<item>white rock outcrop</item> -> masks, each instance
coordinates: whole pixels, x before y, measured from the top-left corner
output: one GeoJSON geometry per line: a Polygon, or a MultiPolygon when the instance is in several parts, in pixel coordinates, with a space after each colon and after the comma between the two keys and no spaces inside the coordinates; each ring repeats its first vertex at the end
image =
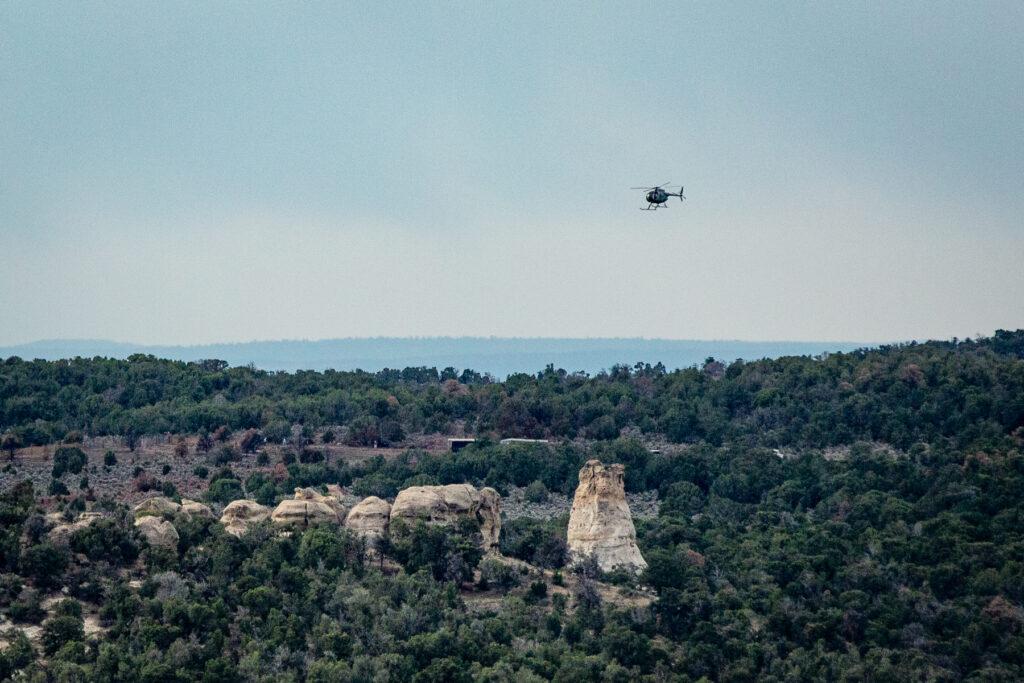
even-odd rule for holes
{"type": "Polygon", "coordinates": [[[173,524],[157,516],[151,515],[146,515],[135,519],[135,526],[146,539],[150,545],[176,549],[179,540],[179,536],[173,524]]]}
{"type": "Polygon", "coordinates": [[[84,512],[79,514],[75,521],[68,523],[64,523],[60,521],[60,514],[54,515],[51,518],[58,523],[47,533],[48,540],[57,545],[65,546],[69,544],[71,536],[77,531],[88,527],[104,517],[102,514],[93,512],[84,512]]]}
{"type": "Polygon", "coordinates": [[[392,524],[398,519],[410,524],[421,521],[431,524],[452,524],[463,518],[473,519],[480,528],[483,537],[482,546],[485,550],[493,550],[497,548],[501,528],[500,507],[500,495],[490,487],[479,490],[468,484],[453,484],[444,486],[415,486],[400,491],[391,509],[390,520],[392,524]]]}
{"type": "Polygon", "coordinates": [[[254,501],[245,499],[240,499],[231,502],[225,507],[219,520],[227,532],[236,536],[242,536],[250,527],[263,521],[270,517],[270,509],[254,501]]]}
{"type": "Polygon", "coordinates": [[[136,518],[147,516],[174,516],[180,513],[188,517],[199,517],[214,518],[212,510],[206,505],[197,501],[183,498],[181,504],[177,503],[170,499],[162,496],[157,496],[142,501],[133,508],[133,512],[136,518]]]}
{"type": "Polygon", "coordinates": [[[321,523],[341,524],[345,517],[345,509],[341,502],[332,496],[323,496],[313,489],[303,488],[297,488],[293,499],[282,501],[271,514],[271,520],[277,525],[305,528],[312,524],[321,523]]]}
{"type": "Polygon", "coordinates": [[[183,498],[181,504],[181,513],[190,517],[199,517],[212,519],[214,516],[210,507],[200,502],[183,498]]]}
{"type": "Polygon", "coordinates": [[[148,515],[161,516],[165,514],[173,516],[181,510],[181,505],[168,498],[161,496],[157,496],[145,500],[136,505],[133,509],[134,514],[137,518],[148,515]]]}
{"type": "Polygon", "coordinates": [[[639,572],[648,566],[637,547],[635,529],[624,492],[624,468],[622,464],[603,465],[599,460],[589,460],[580,471],[579,480],[570,514],[567,536],[568,546],[573,559],[577,561],[587,556],[593,556],[603,571],[610,571],[618,568],[639,572]]]}
{"type": "Polygon", "coordinates": [[[392,506],[386,501],[375,496],[370,496],[357,503],[348,513],[344,523],[345,527],[364,537],[370,545],[374,545],[381,539],[388,535],[389,524],[392,506]]]}
{"type": "Polygon", "coordinates": [[[490,550],[498,550],[500,538],[501,523],[500,495],[494,488],[486,487],[479,491],[480,499],[477,515],[483,539],[483,548],[490,550]]]}
{"type": "Polygon", "coordinates": [[[344,494],[337,485],[328,485],[326,495],[320,494],[317,490],[310,488],[296,488],[294,497],[298,500],[311,500],[319,502],[326,505],[336,512],[339,518],[339,522],[343,522],[346,516],[348,511],[342,500],[344,494]]]}

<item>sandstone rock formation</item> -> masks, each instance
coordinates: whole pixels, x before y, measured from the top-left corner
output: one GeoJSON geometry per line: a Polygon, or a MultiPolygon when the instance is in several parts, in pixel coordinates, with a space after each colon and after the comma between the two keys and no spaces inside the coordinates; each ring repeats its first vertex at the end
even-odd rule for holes
{"type": "Polygon", "coordinates": [[[332,496],[324,496],[312,489],[296,488],[294,499],[281,501],[270,516],[274,524],[304,528],[315,523],[329,523],[340,524],[345,516],[345,509],[337,499],[332,496]]]}
{"type": "Polygon", "coordinates": [[[388,535],[389,524],[392,507],[388,502],[375,496],[370,496],[357,503],[349,512],[345,520],[345,527],[363,536],[369,544],[374,545],[382,538],[388,535]]]}
{"type": "Polygon", "coordinates": [[[191,517],[213,518],[214,516],[210,507],[199,502],[183,498],[181,505],[181,513],[191,517]]]}
{"type": "Polygon", "coordinates": [[[157,516],[147,515],[136,519],[135,526],[146,539],[150,545],[176,549],[179,538],[177,531],[171,523],[157,516]]]}
{"type": "Polygon", "coordinates": [[[79,514],[75,521],[70,523],[60,523],[60,515],[53,515],[54,520],[59,522],[47,533],[48,540],[57,545],[67,546],[70,541],[70,537],[77,531],[86,528],[105,516],[101,514],[93,512],[84,512],[79,514]]]}
{"type": "Polygon", "coordinates": [[[486,487],[479,491],[480,495],[480,503],[477,515],[480,525],[484,548],[497,550],[500,539],[501,522],[500,495],[494,488],[486,487]]]}
{"type": "Polygon", "coordinates": [[[137,518],[149,515],[160,516],[167,514],[172,516],[178,513],[182,506],[166,497],[158,496],[143,501],[133,508],[133,512],[137,518]]]}
{"type": "Polygon", "coordinates": [[[133,508],[134,515],[137,519],[146,516],[173,516],[180,513],[189,517],[196,516],[200,517],[213,518],[212,510],[206,505],[199,502],[183,498],[181,505],[166,497],[158,496],[143,501],[133,508]]]}
{"type": "Polygon", "coordinates": [[[319,502],[328,506],[335,511],[339,518],[339,522],[344,521],[347,513],[347,509],[341,501],[344,494],[337,485],[328,485],[328,491],[327,495],[323,495],[314,489],[310,488],[296,488],[294,497],[298,500],[310,500],[319,502]]]}
{"type": "Polygon", "coordinates": [[[621,568],[639,572],[648,566],[636,544],[635,529],[624,492],[624,467],[620,464],[605,466],[598,460],[589,460],[581,469],[569,520],[567,539],[570,552],[575,561],[587,556],[594,556],[603,572],[621,568]]]}
{"type": "Polygon", "coordinates": [[[429,524],[452,524],[463,518],[473,519],[479,526],[483,537],[482,546],[485,550],[496,549],[500,535],[500,495],[490,487],[479,490],[468,484],[454,484],[445,486],[416,486],[402,490],[398,495],[391,509],[390,521],[401,520],[411,524],[421,520],[429,524]]]}
{"type": "Polygon", "coordinates": [[[270,509],[251,500],[240,499],[231,502],[225,507],[219,520],[227,532],[240,537],[252,526],[270,517],[270,509]]]}

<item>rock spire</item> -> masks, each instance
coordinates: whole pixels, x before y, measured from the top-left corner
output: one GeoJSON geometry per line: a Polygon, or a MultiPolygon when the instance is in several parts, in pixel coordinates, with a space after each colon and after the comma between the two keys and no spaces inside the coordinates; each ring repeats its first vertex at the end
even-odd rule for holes
{"type": "Polygon", "coordinates": [[[643,570],[647,565],[637,546],[635,529],[624,492],[624,466],[620,464],[604,465],[599,460],[589,460],[580,471],[579,480],[570,515],[567,536],[568,546],[574,562],[592,555],[604,572],[620,568],[638,572],[643,570]]]}

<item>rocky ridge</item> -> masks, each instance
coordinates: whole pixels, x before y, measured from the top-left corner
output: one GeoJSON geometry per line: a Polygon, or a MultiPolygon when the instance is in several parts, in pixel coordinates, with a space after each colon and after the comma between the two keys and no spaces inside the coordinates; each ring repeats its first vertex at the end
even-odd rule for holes
{"type": "Polygon", "coordinates": [[[329,495],[325,496],[310,488],[297,488],[293,499],[281,501],[270,515],[271,520],[274,524],[305,528],[312,524],[321,523],[341,524],[346,515],[346,510],[338,499],[329,495]]]}
{"type": "Polygon", "coordinates": [[[453,484],[442,486],[415,486],[400,491],[390,511],[390,525],[400,520],[410,525],[420,520],[428,524],[455,524],[461,519],[471,519],[479,525],[482,537],[482,547],[486,550],[497,550],[501,527],[500,496],[494,489],[487,487],[479,490],[468,484],[453,484]]]}
{"type": "Polygon", "coordinates": [[[226,532],[236,536],[241,536],[252,526],[269,518],[271,511],[266,507],[251,500],[241,499],[230,502],[224,509],[219,521],[224,527],[226,532]]]}

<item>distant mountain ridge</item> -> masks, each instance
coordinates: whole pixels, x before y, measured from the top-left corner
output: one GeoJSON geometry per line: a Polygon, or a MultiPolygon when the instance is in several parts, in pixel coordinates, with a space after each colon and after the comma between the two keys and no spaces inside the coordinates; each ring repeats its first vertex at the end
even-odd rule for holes
{"type": "Polygon", "coordinates": [[[260,341],[195,345],[148,345],[100,340],[45,340],[0,348],[0,358],[18,356],[24,359],[55,359],[79,357],[100,357],[123,358],[139,353],[170,359],[188,361],[216,358],[235,366],[252,364],[261,369],[286,371],[335,369],[376,371],[385,368],[400,368],[417,366],[468,368],[503,378],[515,372],[536,373],[549,364],[571,371],[598,372],[617,364],[662,363],[670,370],[702,363],[709,355],[723,361],[814,355],[829,352],[845,352],[874,345],[862,342],[768,342],[725,340],[674,340],[627,338],[380,337],[309,340],[260,341]]]}

